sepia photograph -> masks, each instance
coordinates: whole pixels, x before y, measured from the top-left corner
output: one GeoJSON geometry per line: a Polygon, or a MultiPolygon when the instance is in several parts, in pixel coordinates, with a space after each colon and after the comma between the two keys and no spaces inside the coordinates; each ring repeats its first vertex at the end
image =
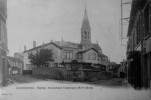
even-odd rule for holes
{"type": "Polygon", "coordinates": [[[151,0],[0,0],[0,100],[151,100],[151,0]]]}

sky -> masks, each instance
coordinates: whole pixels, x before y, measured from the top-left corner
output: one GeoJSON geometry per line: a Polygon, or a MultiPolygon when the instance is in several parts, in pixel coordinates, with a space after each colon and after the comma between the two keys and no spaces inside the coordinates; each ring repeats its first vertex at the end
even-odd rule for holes
{"type": "MultiPolygon", "coordinates": [[[[126,59],[126,46],[121,46],[121,42],[119,32],[119,26],[120,12],[121,10],[120,5],[120,1],[122,0],[8,0],[7,3],[8,16],[7,21],[8,46],[10,56],[13,56],[13,53],[17,52],[21,52],[24,50],[24,46],[25,44],[27,49],[31,49],[33,45],[33,41],[36,41],[37,45],[41,45],[41,44],[50,42],[51,40],[56,41],[61,41],[63,37],[64,42],[65,41],[69,41],[77,43],[80,43],[81,35],[80,29],[81,29],[82,22],[84,15],[85,5],[86,5],[89,21],[91,28],[91,39],[93,43],[98,43],[102,49],[103,53],[108,56],[110,60],[118,63],[122,61],[124,59],[126,59]]],[[[124,18],[129,17],[130,11],[130,5],[124,5],[123,8],[123,14],[124,18]]],[[[127,28],[125,25],[124,28],[123,36],[126,36],[127,32],[127,28]]],[[[123,0],[124,3],[128,0],[123,0]]],[[[123,42],[124,45],[127,42],[123,42]]]]}

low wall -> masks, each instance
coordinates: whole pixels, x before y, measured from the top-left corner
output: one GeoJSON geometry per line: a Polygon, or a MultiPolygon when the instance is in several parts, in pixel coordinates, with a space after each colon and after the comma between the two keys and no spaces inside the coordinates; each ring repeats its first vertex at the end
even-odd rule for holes
{"type": "Polygon", "coordinates": [[[53,67],[55,68],[34,68],[33,71],[33,76],[35,76],[41,78],[47,78],[51,79],[64,80],[66,75],[66,72],[64,68],[61,68],[57,67],[59,68],[53,67]]]}

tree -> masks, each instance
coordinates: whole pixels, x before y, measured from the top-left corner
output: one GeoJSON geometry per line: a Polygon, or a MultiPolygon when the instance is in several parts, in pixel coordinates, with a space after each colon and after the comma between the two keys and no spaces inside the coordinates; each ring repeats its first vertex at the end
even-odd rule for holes
{"type": "Polygon", "coordinates": [[[52,50],[48,49],[41,49],[40,51],[34,54],[32,52],[28,57],[29,60],[30,58],[30,62],[31,64],[36,66],[37,67],[42,67],[40,66],[48,67],[48,63],[51,62],[53,62],[54,61],[53,56],[52,50]]]}

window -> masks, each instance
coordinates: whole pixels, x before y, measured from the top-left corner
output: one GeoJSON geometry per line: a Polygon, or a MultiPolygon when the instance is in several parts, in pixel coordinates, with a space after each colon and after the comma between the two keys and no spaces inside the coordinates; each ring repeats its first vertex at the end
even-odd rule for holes
{"type": "Polygon", "coordinates": [[[144,20],[145,28],[145,32],[144,36],[147,36],[149,33],[149,5],[147,5],[144,11],[144,20]]]}
{"type": "Polygon", "coordinates": [[[70,52],[70,59],[73,59],[73,54],[74,53],[70,52]]]}
{"type": "Polygon", "coordinates": [[[96,60],[96,54],[94,52],[94,60],[96,60]]]}
{"type": "Polygon", "coordinates": [[[68,59],[73,59],[73,52],[66,52],[65,58],[68,59]]]}
{"type": "Polygon", "coordinates": [[[69,54],[69,59],[71,59],[72,55],[70,51],[69,54]]]}
{"type": "Polygon", "coordinates": [[[133,48],[135,48],[137,40],[136,42],[136,36],[137,38],[136,33],[136,29],[134,29],[133,34],[133,48]]]}
{"type": "Polygon", "coordinates": [[[86,59],[91,60],[96,60],[96,53],[89,53],[88,56],[88,58],[86,59]]]}
{"type": "Polygon", "coordinates": [[[140,14],[137,21],[136,32],[137,30],[137,44],[140,43],[140,39],[141,35],[140,31],[141,27],[141,19],[140,14]]]}
{"type": "Polygon", "coordinates": [[[89,52],[88,56],[88,60],[92,59],[91,58],[91,54],[89,52]]]}
{"type": "Polygon", "coordinates": [[[67,59],[71,58],[70,57],[70,55],[68,51],[67,53],[67,59]]]}
{"type": "Polygon", "coordinates": [[[67,52],[65,52],[65,59],[67,59],[67,52]]]}

